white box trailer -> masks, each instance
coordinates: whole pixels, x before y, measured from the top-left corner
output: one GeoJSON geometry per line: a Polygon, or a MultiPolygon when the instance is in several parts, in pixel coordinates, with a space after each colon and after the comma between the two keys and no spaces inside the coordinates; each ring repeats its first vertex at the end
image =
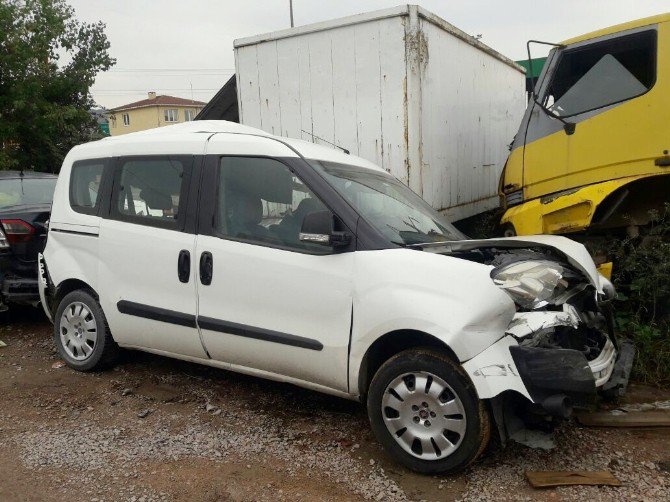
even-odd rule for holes
{"type": "Polygon", "coordinates": [[[513,138],[526,106],[524,70],[512,61],[428,11],[412,4],[237,40],[234,42],[240,122],[277,135],[336,145],[382,166],[454,221],[498,207],[498,182],[513,138]]]}

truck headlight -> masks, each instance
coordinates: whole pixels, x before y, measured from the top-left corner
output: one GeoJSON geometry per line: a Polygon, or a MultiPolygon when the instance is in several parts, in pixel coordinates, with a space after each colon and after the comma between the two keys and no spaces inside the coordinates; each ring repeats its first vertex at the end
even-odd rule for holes
{"type": "Polygon", "coordinates": [[[550,261],[521,261],[495,268],[491,274],[494,283],[509,294],[516,304],[523,308],[530,309],[535,309],[545,306],[553,299],[559,296],[566,290],[568,283],[564,278],[564,269],[560,264],[550,261]]]}

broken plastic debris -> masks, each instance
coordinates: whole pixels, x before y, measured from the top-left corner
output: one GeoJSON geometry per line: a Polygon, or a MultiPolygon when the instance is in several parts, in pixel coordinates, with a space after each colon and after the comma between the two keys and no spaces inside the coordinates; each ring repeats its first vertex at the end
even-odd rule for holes
{"type": "Polygon", "coordinates": [[[0,342],[0,347],[6,347],[7,345],[8,344],[4,343],[1,339],[0,342]]]}
{"type": "Polygon", "coordinates": [[[216,406],[209,403],[206,403],[205,410],[209,413],[211,413],[217,415],[221,413],[221,410],[216,406]]]}

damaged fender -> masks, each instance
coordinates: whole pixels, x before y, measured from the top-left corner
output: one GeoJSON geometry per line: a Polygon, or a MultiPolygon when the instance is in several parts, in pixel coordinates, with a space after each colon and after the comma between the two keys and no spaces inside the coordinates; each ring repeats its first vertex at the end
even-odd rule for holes
{"type": "Polygon", "coordinates": [[[519,344],[514,337],[507,335],[475,357],[464,363],[463,367],[472,381],[480,399],[489,399],[495,397],[505,391],[512,390],[517,392],[532,401],[532,399],[521,378],[509,348],[519,344]]]}

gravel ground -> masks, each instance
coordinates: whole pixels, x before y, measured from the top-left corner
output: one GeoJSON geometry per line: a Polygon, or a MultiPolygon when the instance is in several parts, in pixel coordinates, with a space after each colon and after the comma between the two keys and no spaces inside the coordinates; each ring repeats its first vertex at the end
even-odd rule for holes
{"type": "MultiPolygon", "coordinates": [[[[416,475],[391,462],[374,439],[361,405],[282,384],[139,353],[127,353],[116,369],[102,373],[80,374],[59,365],[50,337],[50,327],[37,311],[27,310],[0,321],[0,339],[8,344],[0,350],[0,480],[0,500],[190,500],[659,500],[670,500],[670,432],[666,430],[612,430],[580,428],[568,422],[556,434],[557,448],[549,452],[533,450],[514,444],[503,450],[492,448],[465,473],[449,477],[428,477],[416,475]],[[623,487],[573,487],[534,491],[525,480],[524,470],[608,470],[623,482],[623,487]]],[[[635,387],[628,398],[633,402],[668,401],[670,392],[635,387]]]]}

